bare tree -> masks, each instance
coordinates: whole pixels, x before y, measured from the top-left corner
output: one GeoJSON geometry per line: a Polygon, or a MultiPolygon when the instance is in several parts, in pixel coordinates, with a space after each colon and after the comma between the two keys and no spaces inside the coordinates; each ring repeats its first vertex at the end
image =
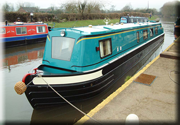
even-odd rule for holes
{"type": "Polygon", "coordinates": [[[66,13],[77,13],[81,14],[82,18],[84,14],[85,13],[100,13],[101,11],[101,9],[104,5],[101,3],[96,2],[98,1],[94,2],[92,1],[88,2],[84,0],[83,2],[81,1],[75,2],[77,1],[70,1],[63,4],[62,4],[60,8],[66,13]]]}
{"type": "Polygon", "coordinates": [[[89,3],[86,5],[86,9],[88,13],[91,13],[95,5],[94,3],[89,3]]]}
{"type": "Polygon", "coordinates": [[[5,12],[11,12],[15,10],[13,5],[9,3],[5,3],[4,5],[3,3],[2,10],[5,12]]]}
{"type": "Polygon", "coordinates": [[[110,11],[113,12],[115,11],[115,5],[111,5],[110,11]]]}
{"type": "Polygon", "coordinates": [[[129,2],[129,4],[123,7],[121,11],[128,12],[132,11],[133,10],[131,4],[129,2]]]}
{"type": "Polygon", "coordinates": [[[161,9],[161,12],[163,16],[167,17],[174,16],[178,16],[179,14],[178,13],[180,12],[177,11],[180,5],[180,2],[178,1],[172,1],[170,2],[166,2],[161,9]]]}
{"type": "MultiPolygon", "coordinates": [[[[21,8],[22,7],[35,7],[34,3],[26,2],[21,2],[17,3],[16,7],[17,5],[17,10],[21,8]]],[[[36,11],[37,11],[37,10],[36,9],[36,11]]]]}
{"type": "Polygon", "coordinates": [[[84,18],[83,15],[87,2],[86,1],[82,2],[78,1],[78,8],[80,15],[81,13],[82,18],[84,18]]]}
{"type": "Polygon", "coordinates": [[[97,2],[89,2],[88,4],[87,2],[86,8],[86,12],[89,13],[100,13],[101,11],[101,9],[103,6],[104,5],[97,2]]]}
{"type": "Polygon", "coordinates": [[[77,2],[73,1],[69,2],[68,2],[64,4],[63,5],[65,9],[65,13],[77,13],[78,11],[77,6],[77,2]]]}

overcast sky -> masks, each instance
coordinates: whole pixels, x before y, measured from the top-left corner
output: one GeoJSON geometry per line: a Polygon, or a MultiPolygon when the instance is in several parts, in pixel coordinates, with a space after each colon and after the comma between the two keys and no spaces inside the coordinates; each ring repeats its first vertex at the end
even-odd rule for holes
{"type": "MultiPolygon", "coordinates": [[[[113,4],[115,6],[115,10],[120,10],[126,5],[132,4],[131,5],[133,9],[140,8],[147,8],[148,6],[148,2],[149,4],[149,8],[156,8],[159,12],[159,10],[164,4],[165,3],[169,1],[176,1],[174,0],[98,0],[98,1],[98,2],[103,3],[104,7],[104,9],[110,9],[113,4]]],[[[66,3],[68,1],[73,1],[71,0],[1,0],[1,4],[7,3],[12,4],[13,4],[15,8],[16,7],[18,3],[24,3],[22,2],[28,3],[26,2],[31,3],[35,6],[37,6],[41,8],[47,8],[52,6],[52,5],[57,7],[61,7],[59,6],[63,3],[66,3]]],[[[97,1],[97,0],[86,0],[87,1],[97,1]]],[[[74,1],[78,1],[79,0],[72,0],[74,1]]],[[[84,0],[80,0],[80,1],[84,1],[84,0]]],[[[180,1],[180,0],[177,0],[179,1],[180,1]]]]}

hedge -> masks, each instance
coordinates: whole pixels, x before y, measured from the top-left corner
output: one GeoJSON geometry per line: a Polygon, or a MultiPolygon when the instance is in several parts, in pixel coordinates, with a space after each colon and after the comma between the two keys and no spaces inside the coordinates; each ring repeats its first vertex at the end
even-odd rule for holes
{"type": "MultiPolygon", "coordinates": [[[[19,19],[23,22],[30,22],[31,20],[30,13],[26,13],[12,12],[8,12],[4,13],[4,20],[7,20],[9,22],[13,22],[17,21],[17,18],[21,18],[19,19]]],[[[33,17],[33,21],[35,22],[40,21],[46,22],[55,20],[54,19],[54,15],[53,14],[45,13],[34,13],[33,17]]]]}
{"type": "Polygon", "coordinates": [[[122,16],[127,16],[128,13],[130,15],[128,16],[133,16],[148,17],[149,15],[149,13],[132,12],[131,12],[124,12],[120,13],[96,13],[86,14],[88,13],[83,14],[83,18],[81,14],[73,14],[75,13],[71,14],[67,13],[62,14],[58,14],[56,15],[57,21],[59,20],[66,19],[68,21],[83,20],[87,20],[102,19],[106,18],[115,19],[120,18],[122,16]]]}
{"type": "MultiPolygon", "coordinates": [[[[135,16],[148,17],[149,15],[148,13],[132,12],[122,12],[120,13],[93,13],[87,14],[89,13],[84,13],[83,15],[74,13],[63,13],[55,15],[54,14],[46,13],[34,13],[33,20],[35,22],[39,21],[48,22],[52,21],[55,22],[59,22],[64,19],[68,21],[81,20],[87,20],[102,19],[106,18],[115,19],[120,18],[122,16],[127,16],[125,15],[129,14],[129,16],[135,16]]],[[[31,19],[30,14],[31,13],[26,13],[12,12],[8,12],[4,13],[4,20],[7,20],[9,22],[16,22],[18,17],[20,18],[22,22],[30,22],[31,19]]]]}

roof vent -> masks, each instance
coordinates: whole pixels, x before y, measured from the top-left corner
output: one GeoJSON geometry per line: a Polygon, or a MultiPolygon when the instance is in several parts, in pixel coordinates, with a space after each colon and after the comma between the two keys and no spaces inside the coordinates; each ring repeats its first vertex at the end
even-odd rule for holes
{"type": "Polygon", "coordinates": [[[89,28],[92,28],[92,25],[89,25],[89,28]]]}

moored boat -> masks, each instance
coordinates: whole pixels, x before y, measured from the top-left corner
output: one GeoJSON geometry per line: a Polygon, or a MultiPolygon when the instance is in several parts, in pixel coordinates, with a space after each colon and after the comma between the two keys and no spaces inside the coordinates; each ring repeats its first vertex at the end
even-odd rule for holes
{"type": "Polygon", "coordinates": [[[47,24],[40,22],[25,23],[21,22],[14,22],[14,24],[7,24],[7,21],[5,25],[0,27],[1,38],[0,38],[3,43],[4,43],[5,47],[10,47],[22,45],[31,43],[35,43],[45,41],[48,33],[48,28],[47,24]]]}
{"type": "Polygon", "coordinates": [[[164,39],[164,31],[161,23],[143,22],[136,23],[132,23],[111,25],[91,26],[87,27],[67,28],[62,28],[54,29],[48,33],[42,64],[36,68],[34,73],[26,74],[23,78],[22,82],[29,86],[25,92],[26,96],[30,103],[33,108],[50,105],[66,103],[63,99],[58,96],[49,86],[50,85],[52,87],[65,98],[71,102],[88,99],[93,97],[105,90],[113,84],[126,73],[132,68],[145,59],[151,56],[154,51],[161,45],[164,39]]]}

